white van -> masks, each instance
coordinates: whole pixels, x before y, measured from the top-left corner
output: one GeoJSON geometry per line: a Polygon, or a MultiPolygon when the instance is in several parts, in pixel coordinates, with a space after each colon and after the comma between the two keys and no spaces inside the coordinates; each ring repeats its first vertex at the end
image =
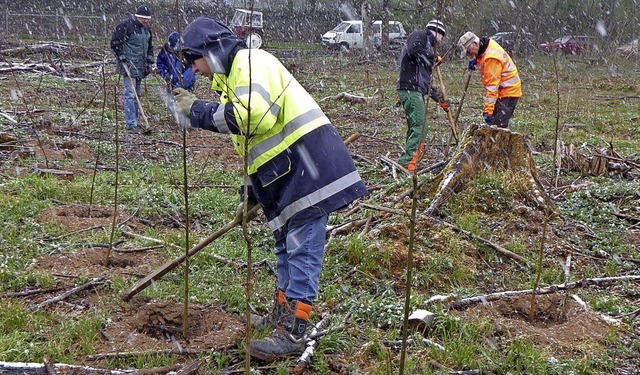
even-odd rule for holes
{"type": "MultiPolygon", "coordinates": [[[[363,48],[363,33],[362,20],[356,21],[343,21],[330,31],[326,32],[322,37],[322,45],[328,48],[334,48],[359,49],[363,48]]],[[[403,41],[406,37],[406,33],[401,23],[396,21],[389,21],[389,25],[386,29],[389,34],[389,39],[391,42],[396,41],[403,41]]],[[[372,25],[372,39],[375,47],[378,48],[380,46],[382,21],[374,21],[372,25]]]]}

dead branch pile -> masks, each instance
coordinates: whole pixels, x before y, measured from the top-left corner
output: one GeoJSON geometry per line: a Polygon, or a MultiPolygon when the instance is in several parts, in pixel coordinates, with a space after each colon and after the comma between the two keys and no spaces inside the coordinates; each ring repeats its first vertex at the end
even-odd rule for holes
{"type": "MultiPolygon", "coordinates": [[[[0,62],[0,74],[5,74],[13,72],[30,72],[51,74],[67,78],[71,72],[76,72],[81,71],[87,68],[97,67],[100,68],[106,64],[107,64],[113,59],[103,59],[105,60],[84,64],[75,64],[61,63],[35,62],[26,61],[18,63],[4,62],[0,62]]],[[[80,80],[85,81],[83,78],[75,78],[76,81],[80,80]]]]}
{"type": "Polygon", "coordinates": [[[609,144],[609,146],[604,148],[592,147],[585,145],[578,147],[572,144],[567,145],[562,143],[558,146],[557,159],[557,163],[560,167],[569,171],[575,171],[580,172],[582,176],[621,176],[626,178],[635,179],[640,177],[638,173],[632,173],[633,169],[640,170],[640,160],[632,160],[624,157],[614,150],[613,144],[609,144]]]}
{"type": "Polygon", "coordinates": [[[41,42],[41,43],[29,45],[25,45],[17,47],[8,48],[0,50],[0,54],[7,56],[13,56],[20,55],[26,53],[40,53],[45,52],[50,53],[59,54],[74,46],[71,44],[55,42],[41,42]]]}

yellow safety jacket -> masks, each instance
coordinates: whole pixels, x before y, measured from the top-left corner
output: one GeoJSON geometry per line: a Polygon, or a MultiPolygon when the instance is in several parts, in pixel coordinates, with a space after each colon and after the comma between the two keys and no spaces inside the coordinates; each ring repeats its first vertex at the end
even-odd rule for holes
{"type": "Polygon", "coordinates": [[[286,149],[304,135],[319,127],[331,123],[316,102],[285,68],[274,71],[273,65],[281,65],[274,56],[262,50],[254,49],[243,49],[238,52],[231,67],[229,76],[214,74],[211,88],[221,93],[221,104],[212,117],[217,127],[224,123],[225,110],[230,107],[226,103],[233,102],[234,116],[240,132],[229,131],[238,154],[243,157],[247,135],[249,140],[248,149],[248,174],[253,174],[261,166],[286,149]]]}
{"type": "Polygon", "coordinates": [[[498,43],[490,39],[487,47],[484,53],[476,58],[477,63],[483,84],[486,90],[484,101],[484,108],[483,113],[493,115],[496,101],[500,98],[505,98],[509,97],[518,98],[522,97],[522,91],[521,82],[516,65],[508,54],[498,43]]]}

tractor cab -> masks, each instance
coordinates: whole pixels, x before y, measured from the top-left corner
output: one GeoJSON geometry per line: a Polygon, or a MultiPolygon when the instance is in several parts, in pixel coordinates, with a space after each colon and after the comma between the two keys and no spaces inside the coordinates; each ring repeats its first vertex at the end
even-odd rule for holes
{"type": "Polygon", "coordinates": [[[263,13],[261,12],[242,9],[236,9],[233,17],[229,25],[231,29],[238,37],[243,39],[249,48],[260,48],[263,43],[263,13]]]}

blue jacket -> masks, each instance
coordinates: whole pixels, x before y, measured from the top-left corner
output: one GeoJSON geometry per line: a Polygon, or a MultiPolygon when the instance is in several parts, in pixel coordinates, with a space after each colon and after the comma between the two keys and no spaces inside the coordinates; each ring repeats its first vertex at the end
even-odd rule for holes
{"type": "Polygon", "coordinates": [[[220,63],[213,77],[212,89],[221,92],[220,104],[198,99],[191,108],[191,125],[217,132],[231,134],[238,153],[242,156],[248,143],[247,170],[250,179],[252,199],[261,204],[276,241],[283,239],[290,228],[294,228],[332,212],[367,194],[367,189],[356,170],[352,159],[340,136],[313,98],[274,56],[263,50],[249,49],[222,22],[201,16],[184,29],[182,50],[193,55],[204,56],[220,63]]]}
{"type": "Polygon", "coordinates": [[[191,67],[185,68],[184,64],[180,62],[175,52],[167,42],[158,54],[156,63],[158,72],[165,80],[170,90],[181,87],[187,90],[192,91],[196,80],[196,76],[193,72],[191,67]]]}
{"type": "Polygon", "coordinates": [[[435,35],[429,30],[417,30],[410,34],[406,44],[403,48],[401,54],[398,59],[400,69],[399,78],[397,85],[397,90],[404,90],[417,91],[421,92],[423,96],[427,94],[433,99],[437,101],[441,96],[437,90],[432,85],[432,72],[435,59],[434,47],[435,43],[435,35]]]}

